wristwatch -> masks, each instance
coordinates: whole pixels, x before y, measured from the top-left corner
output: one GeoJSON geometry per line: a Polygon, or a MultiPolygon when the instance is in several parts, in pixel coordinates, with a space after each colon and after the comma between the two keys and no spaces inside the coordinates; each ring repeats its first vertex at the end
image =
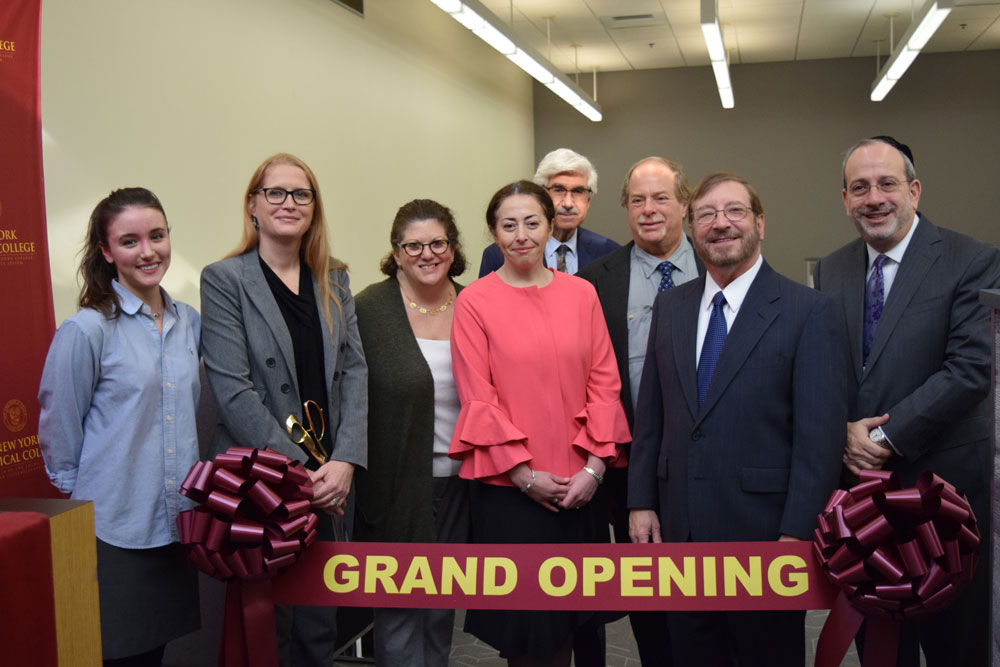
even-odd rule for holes
{"type": "Polygon", "coordinates": [[[869,431],[869,439],[876,444],[885,449],[892,450],[889,440],[881,427],[877,427],[869,431]]]}

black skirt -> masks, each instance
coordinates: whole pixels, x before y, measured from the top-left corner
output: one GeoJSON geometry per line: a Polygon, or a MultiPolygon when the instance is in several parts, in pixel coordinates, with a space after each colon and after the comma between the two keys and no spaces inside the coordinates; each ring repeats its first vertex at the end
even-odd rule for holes
{"type": "Polygon", "coordinates": [[[178,543],[151,549],[125,549],[113,546],[97,539],[97,561],[103,659],[125,658],[154,649],[201,627],[197,571],[188,561],[183,548],[178,543]]]}
{"type": "MultiPolygon", "coordinates": [[[[606,498],[601,487],[588,504],[577,510],[561,510],[557,513],[548,511],[516,488],[477,483],[472,488],[473,542],[485,544],[531,544],[606,543],[610,541],[606,498]]],[[[524,657],[543,658],[552,655],[566,644],[578,628],[585,625],[594,626],[603,619],[597,611],[508,610],[468,610],[464,629],[499,651],[502,658],[509,659],[524,657]]]]}

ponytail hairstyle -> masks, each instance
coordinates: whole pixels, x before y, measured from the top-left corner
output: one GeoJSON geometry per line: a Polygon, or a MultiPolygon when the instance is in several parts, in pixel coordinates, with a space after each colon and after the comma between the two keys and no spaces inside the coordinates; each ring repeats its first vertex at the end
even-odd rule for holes
{"type": "Polygon", "coordinates": [[[115,319],[119,317],[121,310],[120,300],[112,285],[112,280],[118,278],[118,272],[114,263],[106,261],[101,248],[108,248],[108,227],[122,212],[131,207],[156,209],[167,219],[162,205],[154,193],[145,188],[137,187],[116,189],[97,204],[90,217],[87,233],[78,272],[83,284],[78,300],[78,308],[90,308],[100,311],[106,318],[115,319]]]}

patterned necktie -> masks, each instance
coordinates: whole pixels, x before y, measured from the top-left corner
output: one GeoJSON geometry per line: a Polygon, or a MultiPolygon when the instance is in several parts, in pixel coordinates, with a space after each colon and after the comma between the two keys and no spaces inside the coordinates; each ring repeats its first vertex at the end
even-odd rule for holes
{"type": "Polygon", "coordinates": [[[874,262],[874,269],[867,283],[865,297],[865,309],[863,339],[863,367],[867,366],[867,360],[870,352],[876,329],[882,315],[884,306],[884,285],[883,266],[887,259],[887,255],[879,254],[874,262]]]}
{"type": "Polygon", "coordinates": [[[661,271],[662,277],[657,291],[660,292],[673,288],[675,285],[672,279],[672,273],[676,268],[670,261],[663,261],[657,266],[657,270],[661,271]]]}
{"type": "Polygon", "coordinates": [[[727,335],[727,327],[723,307],[726,302],[723,293],[719,290],[712,299],[712,310],[697,369],[698,397],[698,405],[701,406],[705,398],[722,349],[727,335]]]}
{"type": "Polygon", "coordinates": [[[557,270],[561,272],[568,273],[566,262],[566,255],[570,248],[565,244],[561,244],[556,248],[557,260],[557,270]]]}

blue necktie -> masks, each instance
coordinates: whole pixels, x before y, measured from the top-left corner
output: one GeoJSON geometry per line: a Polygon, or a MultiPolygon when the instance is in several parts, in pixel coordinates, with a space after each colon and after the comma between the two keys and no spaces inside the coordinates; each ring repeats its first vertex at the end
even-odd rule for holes
{"type": "Polygon", "coordinates": [[[883,313],[884,303],[884,286],[883,265],[888,259],[886,255],[879,254],[874,262],[874,269],[867,283],[865,297],[865,309],[863,339],[863,367],[867,366],[867,361],[877,326],[883,313]]]}
{"type": "Polygon", "coordinates": [[[657,266],[657,270],[661,271],[662,275],[662,278],[657,291],[660,292],[667,290],[675,286],[671,274],[676,267],[669,261],[663,261],[657,266]]]}
{"type": "Polygon", "coordinates": [[[712,310],[697,369],[698,395],[698,402],[699,408],[704,401],[715,369],[727,335],[727,327],[723,307],[726,302],[723,293],[719,290],[712,299],[712,310]]]}

